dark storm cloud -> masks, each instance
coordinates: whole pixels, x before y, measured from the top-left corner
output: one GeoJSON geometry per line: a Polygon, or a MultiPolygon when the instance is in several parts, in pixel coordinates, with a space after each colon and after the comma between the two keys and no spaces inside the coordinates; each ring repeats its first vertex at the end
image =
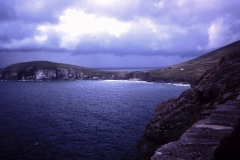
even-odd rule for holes
{"type": "Polygon", "coordinates": [[[6,8],[0,11],[1,16],[6,18],[1,22],[0,27],[0,44],[1,42],[0,52],[6,52],[4,51],[13,52],[17,51],[26,52],[32,52],[45,50],[52,51],[56,52],[66,50],[59,48],[59,39],[60,34],[56,33],[56,31],[48,31],[49,37],[47,43],[43,44],[39,44],[34,41],[34,36],[40,35],[40,31],[38,30],[39,24],[43,24],[47,23],[54,24],[59,21],[59,17],[53,13],[54,8],[56,8],[55,12],[61,13],[64,5],[60,6],[56,5],[57,1],[54,1],[50,4],[44,3],[40,5],[38,9],[35,9],[33,5],[34,1],[29,2],[30,1],[1,1],[0,3],[6,8]],[[31,9],[30,13],[27,12],[30,7],[31,9]],[[7,12],[3,14],[2,12],[7,12]],[[29,3],[26,5],[27,2],[29,3]]]}
{"type": "Polygon", "coordinates": [[[9,3],[9,1],[8,1],[4,3],[0,1],[1,10],[0,11],[0,22],[12,20],[16,18],[16,15],[14,10],[9,3]]]}
{"type": "Polygon", "coordinates": [[[48,1],[44,0],[14,0],[8,1],[2,0],[0,1],[1,7],[1,16],[6,17],[5,20],[10,20],[14,18],[18,20],[30,23],[47,23],[45,22],[53,23],[57,23],[59,20],[59,14],[61,14],[66,8],[67,7],[72,5],[76,3],[78,1],[74,0],[63,1],[55,0],[48,1]]]}
{"type": "Polygon", "coordinates": [[[36,31],[35,27],[37,26],[30,24],[26,24],[23,22],[9,21],[11,22],[2,22],[0,26],[0,31],[1,29],[0,35],[1,39],[5,39],[8,43],[11,39],[24,39],[25,37],[29,37],[33,35],[36,31]]]}

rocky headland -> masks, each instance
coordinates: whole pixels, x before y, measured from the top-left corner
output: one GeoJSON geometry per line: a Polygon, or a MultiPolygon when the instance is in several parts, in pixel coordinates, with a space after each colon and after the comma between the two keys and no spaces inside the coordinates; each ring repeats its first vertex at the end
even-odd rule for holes
{"type": "Polygon", "coordinates": [[[45,61],[34,61],[30,62],[27,62],[14,64],[0,70],[0,80],[9,81],[51,81],[74,80],[136,80],[140,81],[159,82],[172,82],[189,83],[194,82],[190,79],[182,78],[183,77],[175,78],[177,77],[169,78],[155,77],[151,75],[149,71],[133,71],[115,72],[103,71],[95,69],[87,68],[76,66],[45,61]]]}
{"type": "Polygon", "coordinates": [[[137,160],[146,160],[150,159],[155,160],[194,160],[227,159],[236,160],[240,159],[240,154],[239,150],[240,146],[240,50],[238,49],[221,58],[218,65],[208,70],[196,81],[192,84],[191,88],[182,93],[177,99],[171,99],[161,103],[156,106],[156,114],[147,126],[146,129],[137,145],[137,154],[135,158],[137,160]]]}

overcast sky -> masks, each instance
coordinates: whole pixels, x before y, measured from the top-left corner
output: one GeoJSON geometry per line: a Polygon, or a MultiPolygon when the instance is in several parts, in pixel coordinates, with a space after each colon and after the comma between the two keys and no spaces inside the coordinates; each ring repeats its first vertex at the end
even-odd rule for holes
{"type": "Polygon", "coordinates": [[[171,65],[185,61],[240,39],[240,0],[126,0],[128,1],[120,0],[0,0],[0,67],[5,67],[13,63],[30,61],[35,60],[47,60],[57,62],[68,63],[88,67],[158,67],[171,65]]]}

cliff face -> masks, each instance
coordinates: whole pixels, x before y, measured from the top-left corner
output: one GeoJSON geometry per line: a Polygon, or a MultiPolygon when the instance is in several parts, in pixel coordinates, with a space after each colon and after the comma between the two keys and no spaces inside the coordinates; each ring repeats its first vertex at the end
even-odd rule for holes
{"type": "Polygon", "coordinates": [[[5,69],[0,69],[0,79],[2,79],[3,70],[5,69]]]}
{"type": "Polygon", "coordinates": [[[36,80],[44,80],[42,79],[49,80],[47,79],[52,80],[57,78],[57,74],[56,70],[51,70],[43,69],[40,69],[36,70],[36,71],[34,76],[36,80]]]}
{"type": "MultiPolygon", "coordinates": [[[[159,159],[212,159],[220,159],[224,157],[233,157],[233,155],[237,155],[236,147],[240,147],[240,74],[240,49],[227,55],[222,58],[217,66],[210,69],[198,79],[192,87],[184,92],[176,99],[168,100],[159,104],[156,108],[156,115],[149,123],[137,146],[138,152],[135,159],[159,159]]],[[[240,159],[239,154],[237,159],[240,159]]]]}
{"type": "MultiPolygon", "coordinates": [[[[97,71],[92,72],[81,70],[82,69],[72,68],[57,67],[54,69],[47,69],[45,68],[28,66],[22,69],[18,69],[18,71],[14,70],[2,69],[0,69],[0,80],[11,81],[23,80],[30,81],[34,81],[55,80],[83,80],[104,79],[117,79],[120,77],[114,73],[100,72],[102,71],[97,72],[97,71]]],[[[122,77],[125,78],[127,77],[122,77]]]]}
{"type": "Polygon", "coordinates": [[[39,67],[32,67],[31,66],[19,71],[5,71],[3,68],[0,72],[0,79],[7,80],[29,80],[33,81],[34,80],[38,81],[43,80],[66,80],[79,79],[83,79],[83,73],[80,69],[66,68],[47,69],[37,68],[39,67]]]}
{"type": "Polygon", "coordinates": [[[188,79],[180,78],[156,78],[151,76],[149,72],[136,71],[130,72],[107,72],[98,70],[86,69],[73,68],[65,67],[51,67],[51,69],[47,69],[43,67],[40,67],[32,62],[31,62],[23,67],[21,65],[20,68],[16,67],[13,68],[15,69],[10,68],[0,69],[0,80],[11,81],[23,80],[24,81],[33,81],[54,80],[107,80],[105,79],[112,80],[128,80],[133,79],[142,81],[161,82],[178,82],[191,83],[192,81],[188,79]]]}

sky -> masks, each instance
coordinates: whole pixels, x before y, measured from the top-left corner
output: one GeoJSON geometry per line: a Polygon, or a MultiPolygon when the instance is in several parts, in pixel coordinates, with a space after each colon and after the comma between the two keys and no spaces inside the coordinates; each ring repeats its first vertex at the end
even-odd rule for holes
{"type": "Polygon", "coordinates": [[[183,62],[201,55],[231,43],[240,39],[240,12],[239,8],[240,4],[240,0],[126,0],[30,0],[0,0],[0,69],[14,63],[41,60],[73,64],[86,67],[97,68],[108,68],[161,67],[168,66],[183,62]]]}

